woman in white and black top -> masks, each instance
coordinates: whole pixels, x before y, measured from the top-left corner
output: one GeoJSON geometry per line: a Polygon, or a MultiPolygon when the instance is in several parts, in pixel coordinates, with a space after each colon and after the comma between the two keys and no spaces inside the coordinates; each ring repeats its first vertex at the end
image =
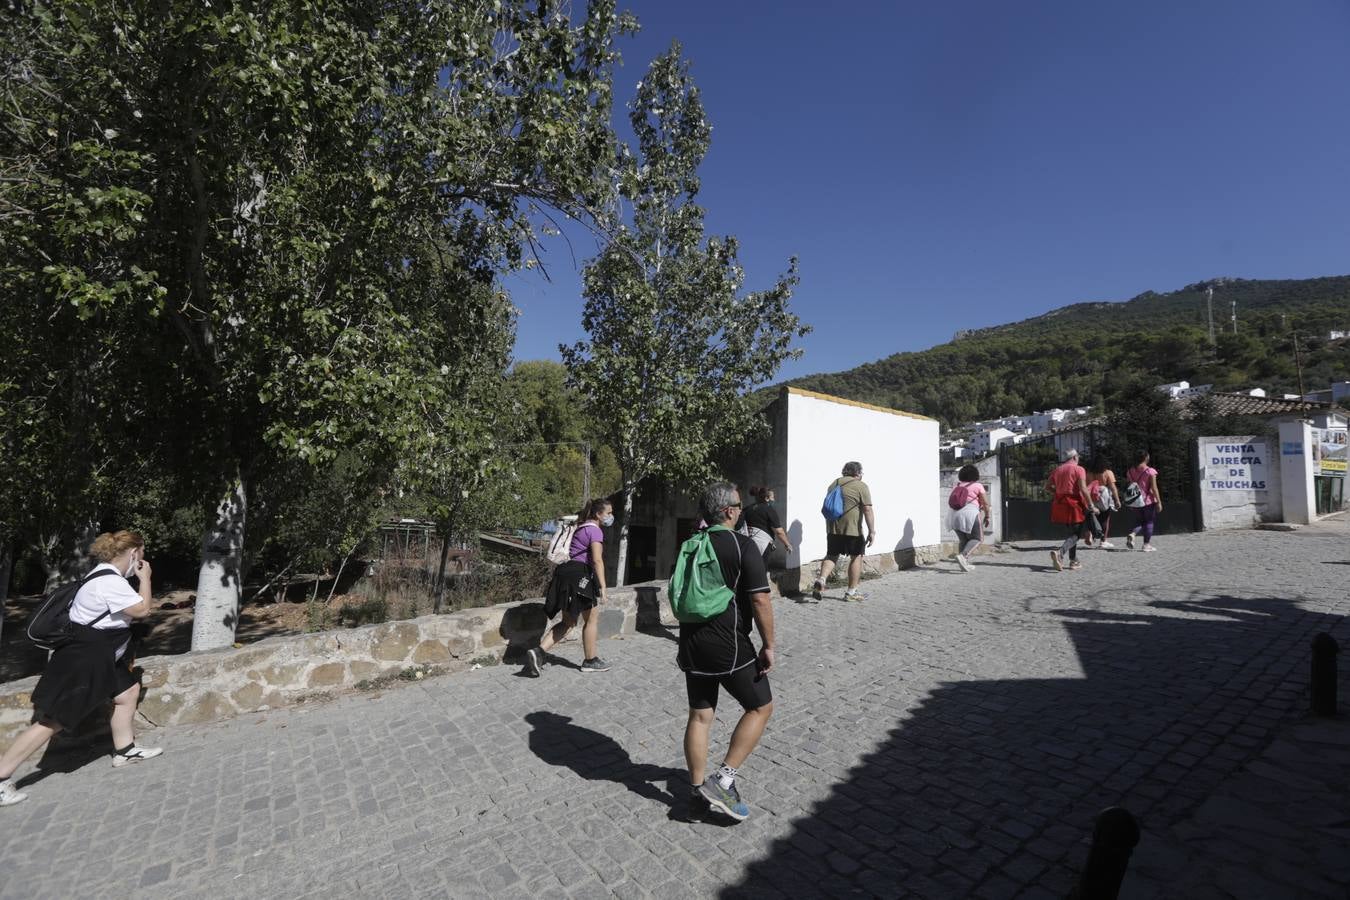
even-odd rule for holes
{"type": "Polygon", "coordinates": [[[140,690],[140,677],[123,661],[130,642],[132,620],[148,617],[151,607],[151,567],[144,557],[144,540],[133,531],[99,534],[90,551],[100,562],[87,574],[69,609],[74,639],[54,651],[32,695],[37,721],[19,736],[0,760],[0,807],[20,802],[28,796],[18,791],[11,778],[17,767],[59,731],[73,728],[110,698],[114,704],[110,723],[114,747],[113,767],[120,767],[160,755],[161,749],[135,746],[132,725],[140,690]],[[139,591],[133,590],[127,580],[135,575],[139,581],[139,591]]]}

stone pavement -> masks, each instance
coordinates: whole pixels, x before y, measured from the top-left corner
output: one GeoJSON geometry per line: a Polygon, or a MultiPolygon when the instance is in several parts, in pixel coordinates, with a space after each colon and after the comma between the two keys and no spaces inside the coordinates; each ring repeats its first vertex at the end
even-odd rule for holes
{"type": "MultiPolygon", "coordinates": [[[[133,894],[143,897],[742,897],[773,896],[1064,897],[1072,887],[1095,813],[1117,803],[1137,814],[1146,831],[1123,892],[1134,897],[1346,896],[1348,721],[1311,722],[1305,715],[1309,640],[1325,629],[1349,647],[1350,524],[1343,518],[1290,534],[1257,531],[1158,538],[1158,554],[1084,551],[1082,572],[1053,573],[1044,544],[985,557],[970,576],[944,564],[871,580],[866,603],[779,601],[779,663],[772,678],[778,710],[741,780],[752,818],[737,827],[685,816],[681,739],[686,704],[670,635],[641,634],[601,645],[614,670],[585,676],[573,668],[579,648],[569,641],[540,681],[521,678],[514,667],[494,667],[207,726],[165,728],[144,737],[168,748],[161,759],[114,773],[105,756],[30,783],[30,802],[0,811],[0,898],[133,894]]],[[[711,760],[718,762],[735,708],[724,699],[711,760]]]]}

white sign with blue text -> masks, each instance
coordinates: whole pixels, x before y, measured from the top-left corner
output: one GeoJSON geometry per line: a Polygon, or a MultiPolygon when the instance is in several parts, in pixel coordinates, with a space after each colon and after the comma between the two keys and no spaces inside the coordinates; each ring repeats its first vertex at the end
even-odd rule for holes
{"type": "Polygon", "coordinates": [[[1240,443],[1216,441],[1212,442],[1202,442],[1201,450],[1206,486],[1210,491],[1267,491],[1268,454],[1266,441],[1255,441],[1240,443]]]}

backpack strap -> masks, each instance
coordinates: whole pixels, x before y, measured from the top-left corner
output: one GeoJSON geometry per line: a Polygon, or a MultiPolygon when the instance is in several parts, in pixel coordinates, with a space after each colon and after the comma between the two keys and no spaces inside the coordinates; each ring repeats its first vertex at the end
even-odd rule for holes
{"type": "MultiPolygon", "coordinates": [[[[738,533],[721,525],[715,525],[706,529],[711,545],[711,534],[715,531],[723,531],[732,534],[738,557],[737,562],[737,572],[734,584],[729,586],[735,594],[738,590],[742,567],[743,554],[740,543],[738,533]]],[[[715,555],[715,545],[713,549],[715,555]]],[[[733,603],[735,599],[733,595],[733,603]]]]}
{"type": "MultiPolygon", "coordinates": [[[[94,579],[104,575],[117,574],[115,570],[100,569],[92,572],[85,576],[82,580],[80,586],[72,597],[70,606],[73,606],[79,592],[87,584],[94,579]]],[[[110,606],[105,611],[99,614],[95,619],[88,623],[90,627],[112,614],[110,606]]]]}

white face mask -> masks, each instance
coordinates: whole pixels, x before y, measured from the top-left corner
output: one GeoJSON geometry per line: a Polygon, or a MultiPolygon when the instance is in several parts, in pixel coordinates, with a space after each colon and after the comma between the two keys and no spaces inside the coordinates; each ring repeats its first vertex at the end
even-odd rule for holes
{"type": "Polygon", "coordinates": [[[612,513],[603,517],[600,521],[602,526],[606,527],[610,527],[614,524],[615,518],[612,513]]]}

